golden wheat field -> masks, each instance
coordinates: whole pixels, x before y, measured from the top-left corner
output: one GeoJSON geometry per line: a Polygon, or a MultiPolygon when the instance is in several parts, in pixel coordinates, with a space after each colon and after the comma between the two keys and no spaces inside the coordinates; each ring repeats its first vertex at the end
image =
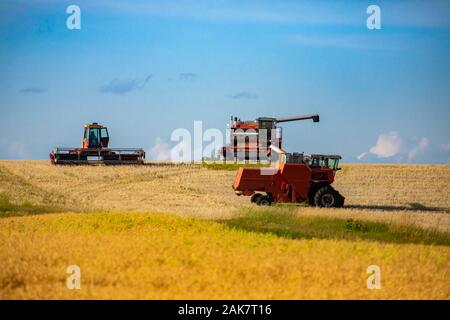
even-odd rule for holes
{"type": "Polygon", "coordinates": [[[335,186],[346,198],[346,206],[341,209],[319,209],[306,206],[277,206],[261,209],[250,205],[248,197],[236,197],[231,188],[235,174],[233,170],[212,170],[200,165],[178,165],[156,164],[139,167],[81,166],[53,167],[46,161],[0,161],[0,299],[106,299],[110,298],[167,299],[324,299],[450,299],[450,165],[361,165],[345,164],[337,174],[335,186]],[[81,270],[81,290],[69,290],[66,286],[66,267],[77,264],[81,270]],[[381,289],[368,290],[366,268],[371,265],[379,265],[381,270],[381,289]]]}

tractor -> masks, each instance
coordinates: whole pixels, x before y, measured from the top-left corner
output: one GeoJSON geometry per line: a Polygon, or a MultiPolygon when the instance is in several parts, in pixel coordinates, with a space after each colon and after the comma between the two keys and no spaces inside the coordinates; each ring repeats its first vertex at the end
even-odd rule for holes
{"type": "Polygon", "coordinates": [[[272,145],[269,147],[279,155],[278,159],[275,163],[275,167],[259,168],[239,168],[235,181],[232,187],[237,195],[251,196],[250,201],[259,205],[270,205],[275,202],[280,203],[300,203],[306,201],[312,206],[323,207],[343,207],[345,198],[341,194],[332,187],[336,172],[341,169],[338,166],[341,156],[337,155],[293,153],[287,153],[282,149],[272,145]]]}
{"type": "Polygon", "coordinates": [[[70,148],[58,147],[53,149],[50,154],[51,163],[56,165],[65,164],[116,164],[125,165],[134,164],[139,165],[144,164],[145,154],[144,150],[140,148],[108,148],[109,136],[107,127],[106,127],[94,122],[94,123],[84,125],[84,133],[81,148],[70,148]]]}

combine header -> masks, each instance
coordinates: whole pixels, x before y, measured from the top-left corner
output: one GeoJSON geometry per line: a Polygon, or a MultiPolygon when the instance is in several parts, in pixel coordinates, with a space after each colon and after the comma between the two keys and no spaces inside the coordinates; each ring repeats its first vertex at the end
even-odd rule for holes
{"type": "Polygon", "coordinates": [[[140,165],[144,163],[145,153],[143,149],[129,148],[108,148],[109,136],[107,128],[95,122],[91,124],[86,124],[84,127],[84,135],[81,148],[64,148],[58,147],[51,151],[50,156],[51,162],[56,165],[63,164],[96,164],[100,163],[104,164],[135,165],[140,165]]]}
{"type": "Polygon", "coordinates": [[[282,147],[282,128],[277,126],[278,123],[306,120],[313,120],[313,122],[319,122],[319,115],[314,114],[302,115],[285,118],[259,117],[255,120],[247,121],[242,121],[236,117],[231,117],[231,122],[229,125],[230,131],[230,141],[228,145],[223,147],[220,151],[221,155],[226,159],[247,160],[260,160],[267,159],[272,144],[280,148],[282,147]]]}

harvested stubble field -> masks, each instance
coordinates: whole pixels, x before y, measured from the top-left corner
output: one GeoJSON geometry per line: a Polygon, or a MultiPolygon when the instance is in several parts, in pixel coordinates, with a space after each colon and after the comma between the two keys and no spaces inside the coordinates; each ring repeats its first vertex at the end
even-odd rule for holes
{"type": "Polygon", "coordinates": [[[420,298],[425,299],[450,298],[450,165],[342,165],[343,169],[337,175],[335,186],[346,198],[346,207],[342,209],[318,209],[305,206],[282,205],[267,209],[250,206],[248,197],[236,197],[230,188],[236,171],[198,165],[151,165],[140,167],[78,166],[54,167],[45,161],[0,161],[0,298],[284,298],[288,299],[353,298],[420,298]],[[369,291],[366,286],[366,269],[371,264],[380,265],[382,274],[382,289],[369,291]],[[73,264],[80,265],[81,273],[81,290],[67,290],[66,285],[66,267],[73,264]]]}

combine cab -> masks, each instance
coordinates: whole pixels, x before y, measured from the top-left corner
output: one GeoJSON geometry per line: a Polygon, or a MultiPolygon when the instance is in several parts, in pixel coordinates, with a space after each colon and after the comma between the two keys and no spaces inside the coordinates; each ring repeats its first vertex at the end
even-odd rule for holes
{"type": "Polygon", "coordinates": [[[108,148],[109,140],[109,136],[107,128],[96,123],[84,125],[84,135],[81,148],[62,148],[58,147],[51,151],[50,156],[51,162],[56,165],[63,164],[95,164],[99,163],[106,164],[133,165],[140,165],[144,163],[145,153],[143,149],[127,148],[108,148]]]}
{"type": "Polygon", "coordinates": [[[286,153],[281,149],[271,145],[271,149],[276,151],[279,155],[279,159],[275,164],[275,168],[240,168],[237,174],[233,187],[236,194],[239,195],[251,196],[251,202],[261,205],[270,205],[274,202],[289,203],[300,203],[306,201],[311,205],[322,207],[343,207],[345,198],[331,186],[334,180],[336,171],[339,170],[338,164],[341,157],[338,155],[323,155],[319,154],[307,155],[300,153],[286,153]]]}

